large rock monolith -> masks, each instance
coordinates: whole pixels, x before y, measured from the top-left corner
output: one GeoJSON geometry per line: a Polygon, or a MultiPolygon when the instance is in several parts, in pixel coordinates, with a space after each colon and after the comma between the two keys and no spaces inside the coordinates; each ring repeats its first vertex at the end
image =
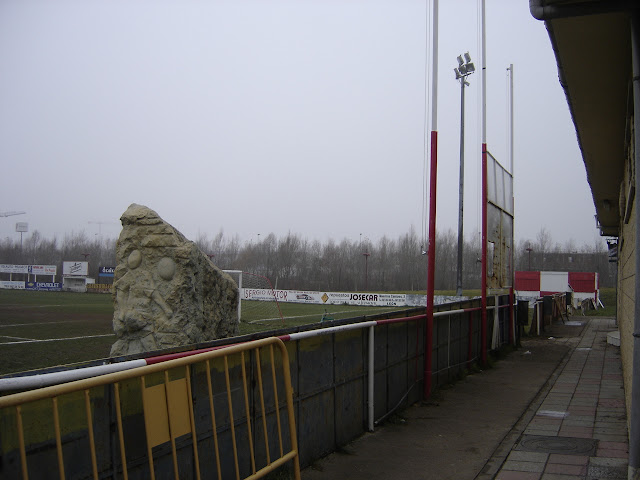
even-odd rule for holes
{"type": "Polygon", "coordinates": [[[114,312],[113,325],[117,338],[111,349],[111,356],[120,356],[173,347],[199,343],[238,334],[238,319],[237,315],[238,289],[232,278],[216,267],[194,242],[187,240],[180,232],[160,218],[156,212],[144,206],[132,204],[121,217],[123,229],[116,244],[116,257],[117,265],[114,278],[114,312]]]}

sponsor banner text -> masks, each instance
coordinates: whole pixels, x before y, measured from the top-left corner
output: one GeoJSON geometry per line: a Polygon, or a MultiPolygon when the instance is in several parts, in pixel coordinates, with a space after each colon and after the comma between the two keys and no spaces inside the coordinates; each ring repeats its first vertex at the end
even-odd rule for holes
{"type": "Polygon", "coordinates": [[[60,291],[62,288],[61,283],[57,282],[26,282],[24,288],[27,290],[50,291],[60,291]]]}
{"type": "Polygon", "coordinates": [[[0,281],[0,288],[5,289],[15,289],[24,290],[25,288],[25,282],[23,281],[0,281]]]}

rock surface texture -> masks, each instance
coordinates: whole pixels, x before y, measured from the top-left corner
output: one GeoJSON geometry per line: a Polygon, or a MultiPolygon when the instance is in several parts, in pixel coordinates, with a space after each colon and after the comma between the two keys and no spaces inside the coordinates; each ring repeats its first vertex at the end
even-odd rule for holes
{"type": "Polygon", "coordinates": [[[116,257],[117,265],[114,278],[114,312],[113,325],[117,338],[111,350],[111,356],[120,356],[179,346],[199,343],[238,334],[238,288],[231,277],[216,267],[211,261],[193,242],[188,240],[178,231],[160,218],[156,212],[144,206],[132,204],[121,217],[123,229],[116,244],[116,257]]]}

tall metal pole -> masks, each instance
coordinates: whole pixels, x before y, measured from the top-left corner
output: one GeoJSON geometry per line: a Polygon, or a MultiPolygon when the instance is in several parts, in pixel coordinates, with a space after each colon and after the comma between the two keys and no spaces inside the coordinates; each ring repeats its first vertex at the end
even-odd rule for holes
{"type": "Polygon", "coordinates": [[[511,280],[510,287],[510,331],[511,341],[516,345],[519,340],[511,333],[515,332],[515,297],[514,293],[515,279],[515,254],[514,249],[515,243],[515,194],[514,189],[515,185],[514,178],[514,94],[514,76],[513,63],[509,65],[510,86],[510,171],[512,179],[512,209],[513,219],[511,231],[511,244],[510,267],[511,280]]]}
{"type": "Polygon", "coordinates": [[[437,168],[437,90],[438,68],[438,0],[433,0],[432,51],[432,96],[431,100],[432,110],[431,124],[432,128],[430,140],[431,144],[430,154],[431,158],[430,165],[430,183],[428,247],[427,290],[426,325],[425,332],[423,397],[430,398],[432,386],[432,365],[433,319],[435,256],[436,200],[437,168]]]}
{"type": "Polygon", "coordinates": [[[464,242],[463,237],[463,213],[464,191],[464,117],[465,87],[466,81],[464,77],[460,78],[461,88],[461,117],[460,140],[460,161],[459,184],[458,240],[457,263],[457,281],[456,296],[462,296],[463,290],[462,286],[463,268],[463,246],[464,242]]]}
{"type": "Polygon", "coordinates": [[[510,77],[510,172],[513,178],[514,174],[514,67],[511,63],[508,69],[510,77]]]}
{"type": "Polygon", "coordinates": [[[460,161],[459,184],[459,206],[458,229],[458,246],[457,269],[457,281],[456,296],[462,296],[463,260],[464,239],[463,232],[464,198],[464,124],[465,118],[464,114],[465,108],[465,86],[469,86],[466,79],[469,75],[475,72],[475,67],[468,52],[458,57],[458,67],[454,69],[456,80],[459,80],[461,85],[461,115],[460,138],[460,161]]]}
{"type": "Polygon", "coordinates": [[[370,253],[366,252],[362,254],[364,255],[365,261],[365,273],[364,290],[367,291],[368,291],[368,258],[370,255],[370,253]]]}

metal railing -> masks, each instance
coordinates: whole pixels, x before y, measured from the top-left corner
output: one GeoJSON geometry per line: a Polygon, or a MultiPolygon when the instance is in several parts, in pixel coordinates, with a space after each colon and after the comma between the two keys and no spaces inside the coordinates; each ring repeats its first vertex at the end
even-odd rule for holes
{"type": "Polygon", "coordinates": [[[533,303],[533,315],[529,335],[542,335],[546,327],[557,321],[565,322],[565,319],[568,320],[568,306],[566,293],[557,293],[550,295],[546,295],[537,299],[533,303]]]}
{"type": "Polygon", "coordinates": [[[0,469],[9,478],[50,476],[52,465],[57,464],[58,478],[90,477],[96,479],[118,473],[126,480],[133,471],[133,476],[154,479],[158,471],[164,476],[172,469],[174,478],[228,477],[252,479],[261,478],[288,462],[292,462],[295,479],[300,479],[300,471],[288,353],[283,341],[272,337],[134,369],[16,394],[0,397],[1,451],[7,462],[0,469]],[[107,398],[111,398],[115,412],[115,421],[100,413],[107,398]],[[233,469],[220,459],[229,457],[233,453],[233,469]],[[112,447],[110,458],[101,447],[110,443],[112,447]],[[279,390],[284,390],[285,408],[281,406],[279,390]],[[77,464],[84,464],[84,472],[78,471],[77,464]],[[220,423],[228,424],[229,429],[220,429],[220,423]],[[286,418],[281,417],[281,408],[286,409],[286,418]],[[288,426],[288,438],[285,434],[283,422],[288,426]],[[219,438],[218,430],[226,432],[223,438],[219,438]],[[249,391],[258,392],[250,399],[249,391]],[[247,362],[251,371],[248,379],[247,362]]]}
{"type": "MultiPolygon", "coordinates": [[[[217,344],[199,352],[189,351],[124,362],[146,362],[148,366],[113,374],[109,371],[115,364],[48,374],[68,382],[72,376],[105,373],[89,384],[76,381],[70,400],[49,387],[36,398],[22,397],[20,411],[5,403],[11,396],[0,398],[0,477],[19,478],[20,464],[32,478],[47,478],[56,466],[65,473],[59,478],[152,478],[158,472],[158,477],[195,478],[256,478],[293,459],[295,471],[367,431],[398,409],[422,398],[418,387],[429,377],[437,387],[454,379],[480,358],[483,348],[497,348],[511,341],[508,296],[495,297],[495,305],[489,305],[488,345],[482,345],[480,333],[481,323],[479,300],[450,304],[434,314],[434,338],[426,342],[424,309],[380,315],[376,320],[333,321],[288,332],[270,332],[281,336],[232,346],[217,344]],[[286,368],[276,381],[273,371],[280,360],[286,368]],[[285,391],[288,417],[279,418],[283,396],[285,391]],[[431,370],[425,369],[425,350],[434,359],[431,370]],[[26,425],[18,425],[27,410],[34,410],[26,425]],[[284,353],[273,362],[274,341],[284,353]],[[58,427],[54,426],[52,409],[60,409],[58,427]],[[294,432],[284,439],[285,422],[294,432]],[[58,394],[57,406],[52,407],[52,398],[58,394]],[[12,432],[22,432],[20,441],[12,432]],[[293,412],[288,408],[293,396],[293,412]]],[[[11,388],[19,388],[16,379],[8,379],[11,388]]]]}

